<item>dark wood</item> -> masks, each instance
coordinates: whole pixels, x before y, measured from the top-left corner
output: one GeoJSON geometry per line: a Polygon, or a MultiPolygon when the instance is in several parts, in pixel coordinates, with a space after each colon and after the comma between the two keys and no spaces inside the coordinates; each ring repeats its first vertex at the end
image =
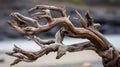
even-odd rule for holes
{"type": "Polygon", "coordinates": [[[69,19],[69,16],[67,16],[64,8],[56,7],[57,6],[41,5],[37,5],[29,10],[29,13],[33,16],[32,18],[24,16],[17,12],[11,13],[11,15],[12,19],[8,21],[10,26],[12,29],[17,31],[26,36],[27,36],[27,40],[28,39],[35,41],[35,43],[39,45],[41,48],[39,51],[33,52],[26,51],[20,48],[15,45],[13,52],[7,53],[5,53],[9,55],[18,58],[10,65],[14,65],[22,61],[28,62],[32,62],[36,60],[42,56],[46,54],[46,55],[50,53],[51,52],[57,52],[56,60],[57,59],[58,59],[64,55],[65,55],[67,51],[69,52],[73,52],[85,50],[92,50],[96,52],[101,58],[102,56],[102,62],[104,67],[120,67],[119,52],[103,35],[99,32],[100,24],[95,24],[91,16],[90,15],[89,11],[86,12],[85,16],[87,20],[87,21],[84,19],[78,11],[76,11],[76,13],[78,17],[77,19],[79,20],[82,26],[83,27],[75,27],[69,19]],[[51,40],[45,41],[36,36],[36,34],[41,32],[46,31],[46,32],[51,29],[55,27],[56,26],[60,25],[61,24],[64,26],[56,33],[55,38],[55,40],[51,40]],[[70,36],[68,37],[79,38],[86,39],[90,40],[88,42],[73,44],[69,45],[65,45],[62,43],[64,38],[64,36],[70,36]],[[56,11],[60,13],[61,13],[61,17],[57,18],[54,18],[52,17],[50,12],[51,10],[56,11]],[[37,22],[42,19],[43,18],[44,18],[48,20],[47,24],[45,25],[41,25],[37,22]],[[40,12],[33,13],[37,10],[40,10],[40,12]],[[32,24],[32,26],[29,26],[29,24],[32,24]],[[50,46],[45,46],[48,45],[50,46]],[[19,54],[20,52],[20,56],[19,54]],[[54,45],[51,45],[52,44],[54,45]]]}

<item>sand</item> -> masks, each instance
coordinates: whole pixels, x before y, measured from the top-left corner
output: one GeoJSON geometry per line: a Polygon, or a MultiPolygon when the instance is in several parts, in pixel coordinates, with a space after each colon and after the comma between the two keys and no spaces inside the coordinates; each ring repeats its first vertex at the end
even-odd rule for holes
{"type": "MultiPolygon", "coordinates": [[[[56,54],[57,53],[51,53],[40,58],[34,62],[27,63],[25,62],[20,62],[19,64],[12,66],[15,67],[64,67],[62,66],[69,67],[82,67],[80,66],[76,66],[74,65],[78,65],[82,63],[88,63],[97,64],[97,62],[101,65],[101,59],[95,52],[91,51],[79,51],[81,52],[68,53],[61,58],[57,60],[56,58],[55,60],[56,54]]],[[[2,57],[3,55],[3,57],[5,61],[0,63],[0,67],[11,67],[9,66],[11,62],[12,63],[15,58],[14,58],[10,56],[6,55],[3,53],[4,54],[0,54],[2,57]]],[[[101,67],[101,66],[97,66],[100,67],[101,67]]]]}

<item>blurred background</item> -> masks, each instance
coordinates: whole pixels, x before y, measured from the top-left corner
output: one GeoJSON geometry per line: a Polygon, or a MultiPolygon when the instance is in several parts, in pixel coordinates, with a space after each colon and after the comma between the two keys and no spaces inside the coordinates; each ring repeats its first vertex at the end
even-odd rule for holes
{"type": "MultiPolygon", "coordinates": [[[[36,51],[40,49],[33,41],[27,41],[23,35],[17,32],[10,29],[8,25],[7,21],[10,20],[10,16],[9,15],[13,12],[18,12],[26,16],[30,16],[27,12],[27,10],[35,6],[36,5],[41,5],[41,4],[57,6],[66,8],[67,14],[71,16],[70,19],[73,24],[77,27],[81,26],[80,25],[79,21],[74,20],[73,17],[77,17],[75,11],[76,10],[78,10],[84,17],[86,10],[90,10],[90,13],[93,18],[95,23],[100,23],[101,25],[100,32],[104,34],[107,39],[117,48],[119,49],[120,45],[120,0],[0,0],[0,63],[1,61],[0,66],[2,65],[2,67],[9,67],[9,65],[13,60],[13,58],[6,55],[4,53],[12,50],[14,44],[16,44],[20,47],[26,50],[36,51]]],[[[80,67],[85,63],[89,64],[90,62],[93,66],[91,67],[102,67],[101,60],[101,59],[98,55],[91,51],[84,51],[80,52],[77,52],[70,54],[69,53],[61,59],[60,60],[56,60],[55,57],[55,53],[50,54],[49,57],[47,56],[41,58],[37,61],[33,63],[24,63],[24,62],[17,65],[14,67],[22,67],[20,66],[27,67],[64,67],[62,66],[69,67],[80,67]]],[[[56,32],[59,28],[60,27],[56,27],[47,32],[44,32],[36,35],[44,39],[49,38],[53,38],[56,32]]],[[[65,44],[69,44],[73,43],[86,41],[87,40],[75,39],[69,38],[67,37],[64,42],[65,44]]],[[[53,13],[54,18],[55,17],[59,17],[57,13],[53,13]]],[[[44,22],[44,20],[40,21],[43,22],[44,22]]]]}

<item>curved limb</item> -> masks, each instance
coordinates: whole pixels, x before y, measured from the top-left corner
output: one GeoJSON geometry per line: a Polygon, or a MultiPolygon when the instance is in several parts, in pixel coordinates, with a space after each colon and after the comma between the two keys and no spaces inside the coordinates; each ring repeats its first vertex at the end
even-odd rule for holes
{"type": "Polygon", "coordinates": [[[51,23],[52,21],[52,17],[48,15],[43,15],[41,16],[42,15],[33,17],[33,19],[38,20],[43,19],[41,18],[46,18],[49,22],[47,23],[51,23]]]}
{"type": "Polygon", "coordinates": [[[63,43],[62,43],[65,33],[63,32],[63,28],[62,28],[56,33],[55,38],[55,40],[50,40],[44,41],[38,37],[34,35],[29,35],[28,34],[27,39],[35,41],[40,47],[46,47],[43,45],[48,45],[54,43],[59,45],[63,45],[63,43]]]}
{"type": "Polygon", "coordinates": [[[45,41],[34,35],[29,35],[28,34],[27,39],[32,40],[42,48],[46,47],[45,46],[45,45],[49,45],[56,42],[54,41],[56,40],[49,40],[45,41]]]}
{"type": "Polygon", "coordinates": [[[17,12],[15,12],[11,14],[11,16],[13,19],[14,20],[17,22],[18,21],[19,21],[23,22],[27,24],[29,21],[29,23],[33,23],[35,26],[36,27],[41,27],[41,26],[38,22],[38,21],[32,18],[24,16],[21,14],[17,12]]]}
{"type": "MultiPolygon", "coordinates": [[[[98,42],[100,42],[101,45],[100,46],[102,46],[103,50],[105,50],[108,49],[110,47],[110,45],[106,45],[106,44],[110,44],[105,38],[99,31],[100,24],[94,24],[94,22],[92,18],[90,15],[89,11],[86,12],[85,17],[86,17],[87,21],[85,21],[79,13],[78,11],[76,11],[77,14],[79,19],[80,19],[82,25],[85,29],[89,30],[91,32],[94,34],[94,37],[97,36],[95,39],[99,39],[99,41],[98,42]],[[101,41],[101,42],[100,41],[101,41]]],[[[94,42],[94,41],[92,41],[94,39],[90,38],[90,39],[88,38],[90,41],[93,42],[94,44],[99,44],[94,42]]]]}
{"type": "Polygon", "coordinates": [[[15,21],[8,21],[8,23],[11,28],[12,29],[13,29],[23,34],[25,34],[25,32],[22,28],[17,25],[15,21]]]}
{"type": "Polygon", "coordinates": [[[82,25],[82,27],[87,28],[88,25],[84,19],[78,11],[76,9],[76,12],[80,21],[82,25]]]}
{"type": "MultiPolygon", "coordinates": [[[[21,30],[25,32],[24,33],[28,35],[31,34],[35,34],[40,32],[47,31],[56,26],[60,24],[64,24],[65,25],[65,29],[67,26],[67,29],[66,30],[73,34],[73,35],[70,36],[74,37],[77,36],[75,37],[82,38],[87,38],[88,39],[95,44],[96,44],[100,47],[103,47],[101,49],[105,50],[108,49],[109,46],[105,44],[108,44],[108,41],[105,39],[103,40],[104,37],[102,36],[101,35],[99,32],[94,29],[94,27],[97,27],[93,25],[92,27],[92,25],[88,25],[88,24],[93,22],[88,21],[90,22],[84,23],[86,21],[84,21],[82,25],[86,26],[87,25],[89,27],[85,28],[76,28],[71,22],[68,17],[59,17],[61,18],[56,18],[52,19],[53,21],[48,24],[38,27],[29,27],[31,26],[24,27],[21,29],[20,30],[21,33],[21,30]],[[106,42],[103,41],[106,40],[106,42]],[[85,25],[83,24],[87,24],[85,25]],[[75,36],[73,36],[74,34],[75,36]]],[[[28,20],[32,22],[34,19],[31,18],[30,20],[26,17],[17,13],[16,13],[12,16],[16,16],[14,17],[19,19],[17,20],[27,21],[28,21],[28,20]]],[[[87,11],[87,15],[86,16],[89,21],[90,16],[88,12],[87,11]]],[[[83,19],[78,12],[77,11],[78,17],[83,19]]],[[[40,25],[37,21],[36,23],[37,20],[35,20],[36,24],[37,22],[39,26],[40,25]]],[[[43,8],[39,8],[42,9],[44,8],[44,6],[39,6],[43,8]]],[[[48,6],[46,7],[45,5],[45,9],[46,8],[48,8],[48,6]]],[[[19,30],[19,29],[20,28],[16,29],[19,30]]]]}
{"type": "Polygon", "coordinates": [[[36,10],[44,10],[45,9],[52,10],[60,12],[63,17],[67,17],[66,12],[66,10],[62,8],[53,6],[45,5],[36,5],[36,6],[28,10],[29,13],[31,13],[35,11],[36,10]]]}
{"type": "MultiPolygon", "coordinates": [[[[87,43],[88,46],[84,45],[85,43],[81,46],[76,47],[76,45],[70,46],[68,46],[62,45],[62,36],[60,32],[59,30],[59,33],[55,35],[57,36],[61,36],[55,39],[57,39],[54,44],[44,48],[37,52],[29,52],[22,50],[21,50],[17,52],[15,50],[15,53],[10,53],[13,54],[20,53],[28,57],[26,61],[26,63],[28,59],[30,61],[35,60],[40,57],[44,55],[50,53],[48,52],[53,52],[57,51],[58,53],[57,52],[57,56],[56,58],[58,59],[63,56],[66,52],[67,51],[71,51],[69,52],[76,51],[84,50],[88,49],[96,51],[96,53],[98,53],[103,59],[103,63],[105,67],[109,67],[110,66],[115,67],[115,66],[116,65],[111,63],[117,63],[118,59],[117,61],[119,55],[117,51],[111,44],[111,42],[110,44],[106,38],[105,40],[105,37],[98,31],[99,25],[97,25],[93,23],[93,19],[90,16],[88,10],[86,14],[87,21],[84,20],[81,15],[77,12],[76,13],[78,14],[78,18],[83,22],[81,23],[83,27],[84,28],[77,28],[73,25],[69,19],[70,18],[65,16],[58,18],[52,18],[52,22],[51,20],[50,23],[47,24],[42,26],[38,23],[38,20],[36,20],[33,18],[26,17],[18,13],[12,13],[12,15],[11,15],[13,19],[12,21],[9,21],[14,23],[9,23],[11,26],[12,27],[19,32],[26,34],[27,36],[32,34],[33,35],[40,32],[47,31],[56,26],[60,24],[62,24],[66,27],[64,27],[65,31],[62,33],[70,37],[79,38],[85,38],[89,39],[91,43],[87,43]],[[33,27],[27,25],[28,22],[31,22],[36,25],[35,26],[31,26],[33,27]],[[112,46],[113,50],[109,49],[110,48],[111,48],[112,46]],[[88,45],[88,44],[92,44],[93,45],[88,45]],[[107,61],[107,65],[106,63],[107,61]],[[115,65],[113,66],[111,65],[115,65]],[[81,48],[78,48],[79,47],[81,48]]],[[[53,6],[52,9],[50,6],[49,9],[45,9],[49,7],[44,6],[40,6],[39,10],[40,9],[45,10],[52,10],[53,6]]],[[[36,38],[35,42],[39,44],[38,45],[42,44],[40,42],[42,41],[38,41],[36,38]]],[[[65,11],[60,10],[62,11],[61,13],[65,11]]],[[[45,12],[44,10],[43,12],[45,12]]],[[[45,18],[44,16],[43,18],[45,18]]],[[[24,59],[23,61],[25,61],[24,59]]]]}
{"type": "MultiPolygon", "coordinates": [[[[14,48],[15,53],[6,53],[9,55],[14,57],[18,57],[17,58],[12,64],[13,65],[18,63],[22,61],[27,62],[32,62],[36,60],[42,56],[46,54],[46,55],[51,52],[58,52],[58,49],[62,46],[60,45],[51,45],[49,46],[44,48],[36,52],[32,52],[24,51],[23,49],[16,47],[15,46],[15,50],[14,48]],[[21,53],[19,56],[18,53],[21,53]]],[[[92,43],[90,42],[83,42],[85,43],[80,43],[69,45],[62,45],[63,48],[65,48],[67,49],[63,51],[67,52],[66,51],[70,52],[74,52],[84,50],[96,50],[96,49],[92,43]]],[[[56,59],[58,59],[64,55],[62,54],[57,54],[56,59]]]]}
{"type": "MultiPolygon", "coordinates": [[[[90,36],[87,38],[91,40],[93,40],[93,38],[94,36],[94,40],[100,40],[98,41],[99,43],[101,47],[102,45],[103,49],[106,49],[108,47],[104,45],[106,44],[101,40],[102,39],[97,36],[98,35],[101,37],[101,36],[102,35],[97,33],[97,35],[95,31],[94,33],[95,30],[94,29],[92,30],[89,28],[85,29],[87,28],[83,29],[84,28],[78,28],[74,27],[74,25],[70,22],[68,18],[56,18],[56,20],[55,18],[53,22],[52,20],[52,22],[48,24],[38,28],[36,28],[32,27],[34,28],[28,27],[25,28],[28,35],[29,32],[29,34],[38,33],[39,32],[46,31],[52,28],[60,23],[62,24],[64,21],[65,25],[69,26],[68,27],[67,31],[69,28],[69,32],[70,31],[76,35],[78,35],[80,39],[81,37],[86,38],[86,36],[90,36]],[[84,33],[84,37],[83,35],[84,33]],[[99,42],[99,41],[100,41],[101,42],[99,42]],[[91,38],[92,38],[92,39],[91,39],[91,38]]],[[[24,17],[23,15],[22,17],[24,17]]],[[[97,44],[98,44],[98,43],[97,42],[97,44]]]]}

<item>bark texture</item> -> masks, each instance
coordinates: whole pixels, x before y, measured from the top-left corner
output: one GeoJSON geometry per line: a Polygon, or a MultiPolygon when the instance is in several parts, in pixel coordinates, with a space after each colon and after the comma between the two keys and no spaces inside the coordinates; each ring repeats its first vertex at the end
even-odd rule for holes
{"type": "Polygon", "coordinates": [[[85,50],[92,50],[96,52],[100,57],[102,57],[103,66],[106,67],[120,67],[119,52],[103,35],[99,32],[100,24],[95,24],[94,21],[90,15],[89,11],[86,11],[85,15],[86,19],[86,21],[76,9],[76,12],[77,18],[74,19],[81,21],[80,22],[82,27],[75,27],[69,19],[70,16],[67,16],[66,14],[66,10],[63,8],[58,7],[54,6],[44,5],[36,5],[36,6],[28,10],[28,11],[32,16],[33,17],[28,17],[24,16],[21,14],[17,12],[11,13],[11,15],[12,19],[8,21],[10,23],[8,23],[12,29],[17,31],[23,34],[27,37],[27,39],[35,41],[35,43],[39,45],[41,48],[39,51],[33,52],[26,51],[20,48],[15,45],[13,52],[7,53],[5,53],[9,55],[18,58],[10,65],[14,65],[22,61],[28,62],[32,62],[36,60],[42,56],[45,55],[49,54],[51,52],[57,52],[56,60],[57,59],[58,59],[65,55],[67,51],[69,52],[73,52],[85,50]],[[45,41],[36,36],[36,34],[42,32],[46,32],[51,29],[55,27],[56,26],[61,25],[62,23],[63,27],[56,33],[55,38],[54,40],[49,40],[45,41]],[[65,36],[76,38],[88,39],[89,41],[87,42],[74,44],[68,45],[64,45],[63,41],[64,37],[65,36]],[[54,11],[59,12],[61,15],[61,17],[55,18],[53,18],[51,14],[51,10],[54,11]],[[43,19],[43,18],[47,20],[47,24],[43,25],[42,26],[39,22],[39,20],[43,19]],[[48,45],[50,46],[45,46],[48,45]]]}

